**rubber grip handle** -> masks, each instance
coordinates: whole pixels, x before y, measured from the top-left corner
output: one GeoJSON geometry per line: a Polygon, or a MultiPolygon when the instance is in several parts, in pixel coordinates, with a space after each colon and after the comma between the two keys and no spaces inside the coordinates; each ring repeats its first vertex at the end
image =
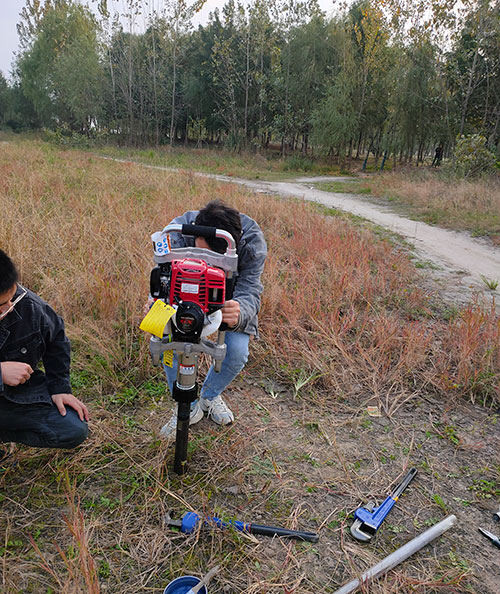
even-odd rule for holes
{"type": "Polygon", "coordinates": [[[213,227],[189,224],[183,224],[181,232],[184,235],[188,235],[198,237],[202,237],[206,239],[215,239],[217,228],[213,227]]]}
{"type": "Polygon", "coordinates": [[[245,530],[251,533],[255,534],[271,536],[280,536],[316,543],[319,539],[319,535],[315,533],[311,532],[294,530],[278,527],[254,524],[246,524],[245,530]]]}

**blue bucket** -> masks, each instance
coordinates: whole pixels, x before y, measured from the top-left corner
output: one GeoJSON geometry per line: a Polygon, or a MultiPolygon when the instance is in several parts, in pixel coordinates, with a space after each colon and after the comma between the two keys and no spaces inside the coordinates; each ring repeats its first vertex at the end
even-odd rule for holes
{"type": "MultiPolygon", "coordinates": [[[[195,586],[202,580],[194,576],[183,576],[176,579],[169,583],[165,589],[163,594],[187,594],[188,591],[195,586]]],[[[199,594],[208,594],[207,588],[205,585],[199,590],[199,594]]]]}

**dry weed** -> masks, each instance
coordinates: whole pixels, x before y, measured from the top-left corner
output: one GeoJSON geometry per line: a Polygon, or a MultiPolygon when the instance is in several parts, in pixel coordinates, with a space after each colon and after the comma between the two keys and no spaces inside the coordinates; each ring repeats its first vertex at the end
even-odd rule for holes
{"type": "Polygon", "coordinates": [[[398,171],[377,176],[365,181],[371,188],[373,194],[396,200],[410,207],[413,215],[444,227],[468,230],[474,233],[490,235],[498,243],[500,231],[500,183],[498,176],[485,179],[470,180],[460,179],[447,179],[445,175],[436,172],[410,170],[408,171],[398,171]]]}
{"type": "MultiPolygon", "coordinates": [[[[76,394],[88,400],[92,409],[91,435],[84,447],[70,453],[20,449],[18,470],[0,475],[3,497],[0,521],[6,535],[1,559],[4,592],[97,592],[103,584],[110,593],[130,594],[140,591],[160,593],[170,580],[183,573],[201,575],[217,561],[225,568],[212,590],[245,594],[268,594],[330,592],[376,559],[344,539],[345,519],[365,493],[353,462],[357,455],[346,436],[361,418],[360,408],[373,399],[393,418],[405,403],[431,389],[444,398],[457,393],[473,398],[499,399],[499,323],[494,311],[473,305],[448,322],[437,317],[407,257],[371,233],[340,218],[325,218],[304,204],[253,195],[241,189],[196,177],[103,160],[73,151],[60,152],[42,143],[9,143],[0,154],[1,247],[16,258],[24,283],[42,295],[64,316],[73,347],[73,381],[76,394]],[[138,329],[152,265],[150,236],[181,211],[200,206],[217,196],[259,221],[269,244],[261,320],[262,339],[255,342],[246,377],[272,379],[287,398],[247,394],[237,406],[240,430],[212,428],[204,420],[190,438],[191,471],[186,477],[172,476],[168,467],[172,448],[157,440],[157,432],[171,408],[161,375],[151,369],[146,342],[138,329]],[[190,536],[171,532],[164,523],[168,509],[178,516],[188,510],[269,524],[269,516],[294,529],[315,522],[328,537],[322,547],[272,540],[261,541],[235,532],[206,529],[190,536]],[[337,425],[329,414],[335,400],[338,412],[348,399],[351,407],[337,425]],[[326,464],[318,462],[318,452],[325,452],[326,464]]],[[[463,568],[446,568],[442,557],[430,558],[404,574],[397,573],[373,588],[373,592],[453,592],[466,577],[463,568]]],[[[385,487],[382,472],[369,485],[380,494],[385,487]]],[[[362,458],[381,467],[374,452],[362,458]]]]}

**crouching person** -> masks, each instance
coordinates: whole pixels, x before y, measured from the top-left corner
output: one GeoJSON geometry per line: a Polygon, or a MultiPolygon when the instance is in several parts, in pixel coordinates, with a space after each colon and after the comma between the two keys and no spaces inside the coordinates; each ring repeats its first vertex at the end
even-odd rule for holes
{"type": "Polygon", "coordinates": [[[89,417],[87,407],[72,394],[69,378],[70,362],[70,343],[65,333],[63,321],[48,304],[35,294],[18,283],[18,271],[8,255],[0,249],[0,443],[13,442],[41,448],[73,448],[83,442],[88,434],[87,422],[89,417]],[[38,367],[42,362],[44,371],[38,367]]]}
{"type": "MultiPolygon", "coordinates": [[[[262,231],[256,221],[221,201],[215,199],[198,211],[189,211],[170,222],[177,224],[193,224],[218,228],[227,231],[232,235],[237,247],[238,261],[238,268],[236,273],[232,299],[226,301],[222,309],[222,322],[226,323],[228,328],[225,335],[226,355],[222,363],[220,372],[215,372],[213,365],[209,370],[200,391],[200,398],[191,404],[190,425],[197,423],[203,418],[205,412],[209,419],[220,425],[228,425],[234,421],[234,415],[222,397],[225,390],[243,369],[248,359],[250,336],[258,336],[258,315],[263,287],[261,278],[267,253],[267,246],[262,231]]],[[[224,239],[207,239],[171,233],[172,248],[191,246],[208,249],[220,253],[225,253],[226,243],[224,239]]],[[[177,423],[177,410],[174,409],[172,416],[160,431],[160,437],[167,439],[175,435],[177,423]]],[[[177,375],[178,362],[176,356],[172,367],[164,366],[171,395],[177,375]]]]}

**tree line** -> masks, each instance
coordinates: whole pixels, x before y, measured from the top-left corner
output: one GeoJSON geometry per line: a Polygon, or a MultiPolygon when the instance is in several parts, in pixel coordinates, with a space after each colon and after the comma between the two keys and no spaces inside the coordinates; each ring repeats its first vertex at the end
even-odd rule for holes
{"type": "Polygon", "coordinates": [[[489,150],[498,153],[500,112],[500,0],[434,0],[357,0],[327,17],[315,0],[252,0],[247,4],[228,0],[221,10],[214,10],[205,25],[191,26],[204,0],[167,0],[153,3],[125,0],[123,15],[111,14],[106,0],[98,0],[98,13],[72,0],[27,0],[18,28],[21,43],[10,82],[0,74],[0,124],[16,129],[46,128],[104,137],[132,145],[190,143],[217,143],[235,149],[261,150],[276,143],[284,156],[296,151],[306,155],[321,154],[342,159],[372,154],[381,166],[387,158],[419,163],[439,145],[450,152],[459,136],[480,135],[489,150]],[[142,32],[132,32],[139,16],[147,22],[142,32]]]}

